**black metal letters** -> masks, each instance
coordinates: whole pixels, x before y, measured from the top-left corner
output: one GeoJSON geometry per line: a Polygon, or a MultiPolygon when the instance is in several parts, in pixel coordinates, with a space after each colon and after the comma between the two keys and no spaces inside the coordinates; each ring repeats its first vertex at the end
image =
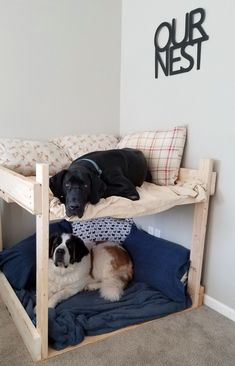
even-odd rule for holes
{"type": "Polygon", "coordinates": [[[202,25],[205,19],[205,10],[201,8],[198,8],[193,10],[185,15],[185,25],[183,38],[178,41],[176,36],[177,32],[176,19],[172,18],[172,23],[166,22],[161,23],[156,30],[154,38],[155,54],[155,78],[158,78],[159,72],[159,66],[160,66],[165,76],[173,75],[190,71],[195,66],[198,71],[201,65],[201,54],[202,42],[207,41],[209,38],[202,25]],[[164,45],[159,45],[159,35],[163,30],[167,35],[164,45]],[[190,51],[190,47],[194,47],[194,54],[196,51],[196,56],[193,57],[190,51]],[[187,65],[185,67],[185,59],[187,65]],[[184,66],[181,66],[183,62],[184,66]]]}

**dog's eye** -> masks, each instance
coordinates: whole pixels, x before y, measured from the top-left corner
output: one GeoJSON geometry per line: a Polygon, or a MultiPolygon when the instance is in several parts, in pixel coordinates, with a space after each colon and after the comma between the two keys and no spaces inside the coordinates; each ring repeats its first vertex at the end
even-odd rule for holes
{"type": "Polygon", "coordinates": [[[71,187],[71,184],[70,183],[67,183],[66,182],[65,187],[68,191],[71,187]]]}
{"type": "Polygon", "coordinates": [[[80,188],[82,190],[86,190],[88,187],[88,185],[82,182],[81,181],[79,189],[80,188]]]}

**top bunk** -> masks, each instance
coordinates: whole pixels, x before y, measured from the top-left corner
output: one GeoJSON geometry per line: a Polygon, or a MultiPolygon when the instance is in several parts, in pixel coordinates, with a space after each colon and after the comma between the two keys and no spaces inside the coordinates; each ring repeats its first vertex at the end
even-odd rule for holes
{"type": "Polygon", "coordinates": [[[148,215],[158,213],[179,205],[193,204],[207,201],[210,195],[213,195],[215,186],[215,174],[213,171],[213,159],[200,159],[199,169],[194,169],[180,168],[178,179],[175,185],[163,186],[145,182],[142,186],[137,188],[140,198],[137,202],[122,197],[112,196],[105,199],[103,198],[95,205],[88,203],[85,210],[84,214],[80,220],[77,216],[67,217],[65,211],[65,206],[52,193],[49,188],[49,168],[48,164],[37,164],[36,172],[36,176],[26,177],[7,168],[0,166],[0,197],[9,203],[14,202],[21,206],[34,215],[39,215],[42,213],[43,201],[49,201],[49,214],[50,220],[65,219],[71,221],[82,220],[86,220],[94,218],[110,216],[116,218],[124,218],[148,215]]]}
{"type": "Polygon", "coordinates": [[[70,221],[83,220],[110,216],[116,218],[124,218],[141,216],[159,213],[178,205],[193,204],[207,201],[214,192],[215,182],[215,173],[213,173],[213,159],[201,159],[198,169],[189,169],[180,167],[186,138],[186,127],[176,127],[172,129],[142,132],[125,135],[120,139],[113,135],[100,134],[96,135],[72,135],[54,139],[46,142],[14,139],[0,139],[0,197],[7,202],[15,202],[33,214],[38,215],[49,210],[49,220],[65,219],[70,221]],[[144,153],[148,166],[153,178],[153,183],[144,182],[142,186],[137,188],[140,198],[136,201],[132,201],[126,198],[115,196],[103,198],[95,205],[87,204],[83,215],[80,219],[76,216],[66,217],[65,207],[58,198],[54,197],[49,188],[49,178],[62,170],[67,169],[76,158],[93,151],[125,148],[125,147],[138,149],[144,153]]]}
{"type": "Polygon", "coordinates": [[[213,194],[214,189],[213,182],[211,182],[213,161],[210,159],[203,159],[200,163],[200,168],[197,170],[181,168],[179,172],[179,178],[175,185],[163,186],[157,185],[153,183],[144,182],[142,186],[136,187],[141,199],[134,201],[122,197],[114,196],[103,198],[97,204],[93,205],[89,203],[86,206],[85,211],[81,219],[76,216],[66,217],[65,206],[59,199],[53,196],[51,191],[49,195],[50,219],[54,220],[63,218],[69,221],[85,220],[103,217],[128,218],[149,215],[159,213],[178,205],[193,204],[207,201],[209,195],[213,194]]]}

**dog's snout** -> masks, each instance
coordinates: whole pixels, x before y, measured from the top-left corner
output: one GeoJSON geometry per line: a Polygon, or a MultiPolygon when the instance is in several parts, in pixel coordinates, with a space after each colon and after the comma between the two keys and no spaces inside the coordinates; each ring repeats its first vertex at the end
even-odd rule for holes
{"type": "Polygon", "coordinates": [[[56,253],[60,255],[64,255],[65,254],[65,250],[62,248],[58,248],[56,252],[56,253]]]}
{"type": "Polygon", "coordinates": [[[78,217],[82,217],[84,210],[84,204],[82,202],[76,201],[68,201],[66,205],[66,214],[69,218],[70,217],[74,215],[77,215],[78,217]]]}
{"type": "Polygon", "coordinates": [[[79,209],[80,207],[80,205],[78,204],[73,204],[69,206],[70,210],[74,211],[75,210],[79,209]]]}

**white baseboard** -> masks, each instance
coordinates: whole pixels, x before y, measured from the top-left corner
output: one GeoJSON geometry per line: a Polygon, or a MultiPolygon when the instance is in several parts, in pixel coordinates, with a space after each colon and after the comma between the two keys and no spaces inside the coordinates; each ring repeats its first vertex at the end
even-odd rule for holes
{"type": "Polygon", "coordinates": [[[235,310],[220,302],[213,298],[208,295],[205,294],[204,297],[204,304],[216,311],[220,313],[226,317],[234,321],[235,321],[235,310]]]}

